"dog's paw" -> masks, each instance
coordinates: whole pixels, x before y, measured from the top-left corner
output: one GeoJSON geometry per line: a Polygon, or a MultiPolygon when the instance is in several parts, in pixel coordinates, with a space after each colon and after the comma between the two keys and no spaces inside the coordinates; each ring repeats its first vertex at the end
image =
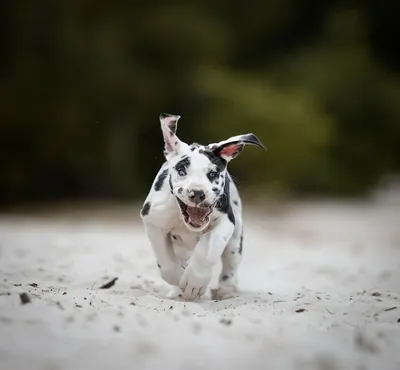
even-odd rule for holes
{"type": "Polygon", "coordinates": [[[174,286],[178,286],[184,271],[184,268],[177,263],[160,267],[161,278],[169,284],[174,286]]]}
{"type": "Polygon", "coordinates": [[[170,299],[176,299],[181,298],[183,293],[181,289],[177,286],[171,286],[169,291],[167,295],[167,298],[170,299]]]}
{"type": "Polygon", "coordinates": [[[211,289],[211,298],[214,300],[222,300],[232,298],[237,296],[236,290],[235,286],[219,286],[221,287],[215,289],[211,289]]]}
{"type": "Polygon", "coordinates": [[[202,267],[202,268],[191,262],[187,266],[180,281],[179,285],[183,292],[183,298],[187,300],[193,300],[204,295],[210,282],[212,275],[212,269],[202,267]]]}

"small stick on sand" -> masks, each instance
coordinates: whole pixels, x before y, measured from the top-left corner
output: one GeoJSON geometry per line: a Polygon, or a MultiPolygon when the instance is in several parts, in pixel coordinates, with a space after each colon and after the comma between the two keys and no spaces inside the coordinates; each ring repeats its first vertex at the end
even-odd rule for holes
{"type": "Polygon", "coordinates": [[[115,285],[115,283],[118,279],[118,277],[117,277],[113,279],[107,283],[101,286],[100,289],[108,289],[115,285]]]}

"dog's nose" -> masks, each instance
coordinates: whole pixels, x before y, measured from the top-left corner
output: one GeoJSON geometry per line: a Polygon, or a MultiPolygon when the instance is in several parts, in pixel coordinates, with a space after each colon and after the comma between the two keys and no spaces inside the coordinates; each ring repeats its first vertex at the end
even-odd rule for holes
{"type": "Polygon", "coordinates": [[[191,190],[189,193],[189,198],[193,203],[198,204],[205,200],[205,194],[203,190],[191,190]]]}

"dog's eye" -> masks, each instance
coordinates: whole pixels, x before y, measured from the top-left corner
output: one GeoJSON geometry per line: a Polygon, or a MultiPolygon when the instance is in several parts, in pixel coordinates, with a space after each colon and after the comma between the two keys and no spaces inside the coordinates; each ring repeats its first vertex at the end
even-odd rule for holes
{"type": "Polygon", "coordinates": [[[211,171],[210,173],[209,171],[209,175],[208,173],[209,178],[215,178],[218,174],[219,173],[215,171],[211,171]]]}
{"type": "Polygon", "coordinates": [[[183,169],[179,169],[177,170],[179,175],[180,176],[182,177],[186,175],[186,171],[183,169]]]}

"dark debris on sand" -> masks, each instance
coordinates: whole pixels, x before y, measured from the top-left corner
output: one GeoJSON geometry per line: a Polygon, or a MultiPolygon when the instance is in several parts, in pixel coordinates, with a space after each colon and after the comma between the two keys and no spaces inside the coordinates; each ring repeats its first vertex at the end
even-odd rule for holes
{"type": "Polygon", "coordinates": [[[31,302],[31,300],[28,295],[28,294],[24,292],[19,295],[21,302],[23,305],[27,304],[31,302]]]}
{"type": "Polygon", "coordinates": [[[230,319],[222,318],[220,321],[220,323],[225,325],[228,326],[232,324],[232,320],[230,319]]]}
{"type": "Polygon", "coordinates": [[[112,280],[105,284],[100,287],[100,289],[108,289],[114,286],[116,282],[118,279],[118,277],[114,278],[112,280]]]}

